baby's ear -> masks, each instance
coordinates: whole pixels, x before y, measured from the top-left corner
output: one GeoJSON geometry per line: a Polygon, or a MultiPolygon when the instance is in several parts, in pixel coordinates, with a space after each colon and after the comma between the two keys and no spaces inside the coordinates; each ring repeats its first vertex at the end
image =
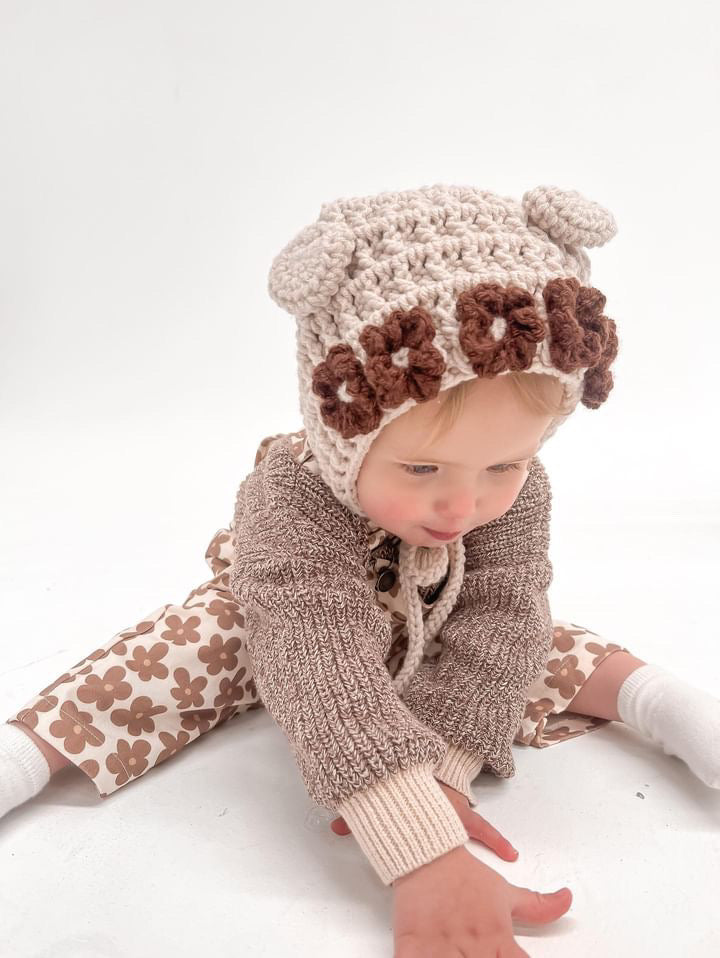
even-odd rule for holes
{"type": "Polygon", "coordinates": [[[320,221],[303,228],[274,259],[268,277],[268,291],[273,300],[292,315],[300,317],[327,307],[348,275],[348,267],[352,260],[356,244],[355,236],[345,223],[336,221],[320,221]]]}

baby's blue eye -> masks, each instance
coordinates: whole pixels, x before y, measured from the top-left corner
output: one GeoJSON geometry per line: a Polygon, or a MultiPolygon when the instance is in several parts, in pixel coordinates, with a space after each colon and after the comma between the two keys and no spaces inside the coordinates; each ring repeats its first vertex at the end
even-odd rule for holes
{"type": "Polygon", "coordinates": [[[518,463],[513,463],[509,464],[503,464],[495,467],[491,467],[490,471],[505,472],[515,469],[520,469],[521,465],[518,463]]]}
{"type": "MultiPolygon", "coordinates": [[[[430,474],[426,472],[418,472],[412,471],[418,469],[436,469],[437,467],[433,465],[425,465],[403,464],[403,469],[411,475],[418,476],[430,474]]],[[[512,463],[510,464],[501,464],[493,467],[489,467],[489,471],[497,473],[504,473],[513,470],[521,469],[520,463],[512,463]]]]}
{"type": "Polygon", "coordinates": [[[412,470],[421,469],[432,469],[436,468],[435,466],[425,465],[416,465],[408,464],[403,466],[404,470],[410,474],[415,476],[422,475],[426,475],[429,473],[421,473],[415,472],[412,470]]]}

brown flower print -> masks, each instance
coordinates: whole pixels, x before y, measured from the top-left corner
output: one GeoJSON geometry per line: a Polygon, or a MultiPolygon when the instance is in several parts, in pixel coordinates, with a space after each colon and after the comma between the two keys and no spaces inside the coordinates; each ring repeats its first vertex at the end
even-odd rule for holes
{"type": "Polygon", "coordinates": [[[97,709],[101,711],[107,710],[118,700],[127,699],[132,693],[132,686],[125,680],[126,670],[120,666],[114,666],[104,672],[102,676],[98,674],[90,674],[82,686],[77,689],[77,698],[85,704],[95,703],[97,709]]]}
{"type": "Polygon", "coordinates": [[[188,642],[198,642],[200,639],[200,634],[197,630],[197,626],[201,623],[200,617],[194,615],[189,617],[185,620],[176,614],[171,614],[166,618],[165,622],[168,628],[159,634],[161,638],[176,645],[184,645],[188,642]]]}
{"type": "Polygon", "coordinates": [[[59,685],[74,682],[77,677],[77,673],[73,674],[66,672],[47,687],[41,690],[40,695],[46,695],[55,690],[59,685]]]}
{"type": "Polygon", "coordinates": [[[589,651],[596,655],[592,662],[593,666],[597,667],[606,656],[617,651],[628,651],[615,643],[608,643],[605,645],[593,642],[587,642],[584,647],[589,651]]]}
{"type": "Polygon", "coordinates": [[[152,716],[164,713],[168,711],[166,707],[161,705],[154,705],[151,699],[147,696],[138,696],[132,702],[129,709],[115,709],[110,716],[112,723],[120,727],[126,727],[129,734],[135,736],[145,733],[151,733],[156,729],[152,716]]]}
{"type": "Polygon", "coordinates": [[[117,743],[117,751],[107,756],[106,761],[106,767],[111,773],[116,774],[116,784],[119,786],[124,784],[132,778],[141,775],[148,767],[147,757],[152,747],[146,740],[139,740],[131,744],[120,738],[117,743]]]}
{"type": "Polygon", "coordinates": [[[188,670],[184,668],[176,668],[173,674],[177,685],[170,689],[170,693],[178,702],[178,709],[187,709],[204,705],[205,701],[201,691],[209,682],[203,675],[191,680],[188,670]]]}
{"type": "Polygon", "coordinates": [[[191,591],[186,598],[182,605],[183,609],[205,608],[205,602],[192,602],[191,599],[203,596],[209,591],[211,587],[209,583],[206,583],[201,586],[191,591]]]}
{"type": "Polygon", "coordinates": [[[229,574],[225,573],[205,583],[190,592],[182,606],[184,609],[199,608],[204,608],[206,604],[202,602],[190,604],[192,599],[204,596],[209,592],[215,592],[217,596],[225,598],[228,601],[232,601],[232,594],[229,589],[229,574]],[[220,589],[220,585],[226,586],[224,590],[220,589]]]}
{"type": "MultiPolygon", "coordinates": [[[[99,660],[108,655],[108,649],[104,648],[100,648],[95,650],[70,668],[73,669],[77,669],[86,662],[94,662],[99,660]]],[[[122,655],[126,651],[123,641],[116,644],[118,645],[112,647],[112,651],[115,651],[117,647],[122,655]]],[[[90,671],[92,666],[88,666],[81,674],[86,674],[90,671]]],[[[151,628],[153,623],[148,623],[148,628],[151,628]]]]}
{"type": "Polygon", "coordinates": [[[50,724],[49,731],[55,738],[63,739],[63,747],[66,752],[72,755],[76,755],[82,752],[87,745],[100,746],[105,740],[105,736],[101,730],[92,725],[92,713],[79,710],[73,701],[68,700],[61,707],[60,713],[62,717],[50,724]]]}
{"type": "Polygon", "coordinates": [[[242,640],[236,636],[224,640],[222,636],[216,633],[210,639],[209,644],[202,646],[198,651],[198,659],[207,665],[207,672],[211,675],[216,675],[223,670],[233,670],[237,667],[238,661],[237,651],[242,648],[242,640]]]}
{"type": "Polygon", "coordinates": [[[245,691],[253,692],[255,688],[253,680],[246,682],[244,689],[241,682],[247,671],[245,667],[241,667],[232,679],[226,678],[222,679],[218,687],[218,693],[215,697],[213,704],[216,708],[229,707],[242,700],[245,696],[245,691]]]}
{"type": "Polygon", "coordinates": [[[575,647],[575,641],[576,637],[585,634],[585,630],[581,628],[574,631],[563,626],[556,624],[553,629],[553,635],[552,648],[556,649],[560,652],[566,652],[575,647]]]}
{"type": "Polygon", "coordinates": [[[175,736],[162,730],[159,734],[159,739],[165,747],[159,754],[155,762],[155,767],[171,757],[182,749],[190,740],[190,735],[185,732],[180,732],[175,736]]]}
{"type": "Polygon", "coordinates": [[[238,604],[234,601],[227,601],[217,598],[210,602],[206,607],[209,614],[217,618],[218,627],[224,630],[230,630],[237,627],[244,628],[244,617],[238,604]]]}
{"type": "Polygon", "coordinates": [[[529,368],[540,343],[547,333],[544,319],[537,312],[532,295],[527,291],[515,286],[504,287],[494,283],[482,283],[463,292],[457,297],[456,314],[459,321],[459,341],[477,376],[493,376],[506,371],[521,371],[529,368]],[[496,320],[501,321],[495,336],[493,330],[496,320]]]}
{"type": "Polygon", "coordinates": [[[582,671],[577,669],[578,657],[574,655],[567,655],[560,659],[553,659],[548,662],[546,667],[553,675],[544,679],[545,684],[550,688],[557,688],[562,696],[569,700],[575,697],[576,692],[585,680],[586,676],[582,671]]]}
{"type": "Polygon", "coordinates": [[[547,741],[557,741],[569,739],[585,734],[585,729],[572,730],[566,725],[560,725],[549,731],[545,730],[543,738],[547,741]]]}
{"type": "Polygon", "coordinates": [[[216,709],[199,709],[197,710],[187,710],[181,712],[181,726],[190,732],[197,731],[201,734],[204,733],[213,726],[213,721],[217,715],[216,709]]]}
{"type": "Polygon", "coordinates": [[[342,437],[347,439],[373,432],[381,424],[382,412],[372,388],[365,377],[362,365],[348,344],[336,344],[329,351],[325,360],[316,366],[312,375],[312,391],[321,398],[320,413],[325,424],[339,432],[342,437]]]}
{"type": "MultiPolygon", "coordinates": [[[[160,609],[156,611],[154,619],[144,620],[139,623],[133,628],[127,631],[121,632],[118,637],[121,639],[126,639],[133,638],[139,635],[149,632],[169,607],[171,603],[167,603],[160,609]]],[[[98,652],[105,653],[102,649],[98,652]]]]}
{"type": "Polygon", "coordinates": [[[168,675],[170,670],[159,660],[168,655],[169,647],[165,642],[156,642],[149,650],[140,645],[133,649],[131,658],[126,661],[127,669],[136,672],[140,681],[149,681],[153,678],[165,679],[168,675]]]}
{"type": "MultiPolygon", "coordinates": [[[[225,707],[220,710],[219,717],[216,723],[216,727],[223,724],[230,718],[237,714],[237,707],[225,707]]],[[[254,706],[248,706],[248,710],[253,708],[254,706]]]]}
{"type": "Polygon", "coordinates": [[[391,312],[381,326],[369,324],[362,329],[359,340],[367,355],[364,367],[365,376],[373,389],[379,404],[384,409],[395,408],[410,398],[418,402],[425,402],[434,398],[438,395],[443,374],[446,368],[444,357],[432,344],[437,333],[430,313],[421,306],[416,306],[407,311],[398,309],[391,312]],[[397,364],[392,360],[400,350],[404,355],[404,364],[397,364]]]}
{"type": "Polygon", "coordinates": [[[34,730],[37,726],[39,720],[38,715],[39,712],[48,712],[55,708],[59,700],[54,696],[50,696],[41,699],[36,703],[32,709],[23,709],[18,712],[14,719],[34,730]]]}
{"type": "Polygon", "coordinates": [[[230,563],[225,559],[220,558],[221,546],[231,539],[231,534],[219,532],[214,538],[206,550],[205,557],[208,562],[213,573],[213,575],[217,575],[229,566],[230,563]]]}
{"type": "Polygon", "coordinates": [[[613,377],[608,368],[617,356],[618,342],[615,322],[602,314],[607,298],[595,287],[583,287],[575,277],[553,279],[547,283],[543,291],[550,331],[550,355],[553,362],[563,372],[572,372],[581,367],[587,367],[584,378],[584,387],[581,401],[587,408],[597,408],[604,402],[613,386],[613,377]]]}
{"type": "MultiPolygon", "coordinates": [[[[83,771],[86,775],[92,779],[95,779],[99,773],[100,769],[99,763],[91,759],[82,761],[78,766],[79,769],[83,771]]],[[[106,793],[100,792],[101,796],[105,797],[106,793]]]]}
{"type": "Polygon", "coordinates": [[[528,718],[535,722],[537,722],[551,712],[555,702],[549,698],[543,698],[538,700],[527,703],[523,718],[528,718]]]}

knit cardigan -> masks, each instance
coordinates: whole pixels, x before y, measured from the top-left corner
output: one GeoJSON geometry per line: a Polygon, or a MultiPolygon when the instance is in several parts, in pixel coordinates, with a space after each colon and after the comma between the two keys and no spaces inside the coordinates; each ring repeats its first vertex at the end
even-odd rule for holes
{"type": "Polygon", "coordinates": [[[374,598],[364,572],[365,520],[341,504],[321,477],[305,469],[295,459],[287,441],[276,442],[236,492],[230,590],[245,612],[254,680],[265,708],[286,735],[310,798],[342,816],[384,885],[467,842],[468,833],[437,779],[469,795],[469,783],[487,763],[499,778],[516,774],[510,746],[525,709],[525,691],[541,672],[551,650],[553,626],[547,595],[553,572],[548,556],[551,492],[544,466],[534,457],[525,483],[510,511],[464,535],[465,573],[459,596],[438,637],[444,649],[437,661],[419,666],[401,699],[395,691],[385,661],[391,642],[391,628],[374,598]]]}

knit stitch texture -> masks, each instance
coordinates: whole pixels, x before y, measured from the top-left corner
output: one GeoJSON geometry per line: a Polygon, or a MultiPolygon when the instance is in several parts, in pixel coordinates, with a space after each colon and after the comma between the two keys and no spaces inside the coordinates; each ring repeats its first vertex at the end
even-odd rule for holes
{"type": "Polygon", "coordinates": [[[439,635],[445,649],[437,662],[417,670],[402,699],[395,690],[384,662],[391,645],[391,628],[376,603],[364,573],[365,521],[340,503],[323,479],[297,464],[286,441],[276,443],[237,490],[230,590],[244,608],[249,631],[248,646],[255,682],[265,707],[287,737],[310,798],[344,816],[361,848],[385,885],[467,841],[467,832],[432,772],[445,782],[455,774],[462,789],[486,762],[497,776],[509,777],[516,773],[510,748],[525,705],[524,692],[546,664],[552,640],[552,622],[546,592],[553,575],[548,557],[550,488],[543,465],[534,458],[528,478],[512,508],[505,515],[465,535],[466,571],[460,594],[439,635]]]}

